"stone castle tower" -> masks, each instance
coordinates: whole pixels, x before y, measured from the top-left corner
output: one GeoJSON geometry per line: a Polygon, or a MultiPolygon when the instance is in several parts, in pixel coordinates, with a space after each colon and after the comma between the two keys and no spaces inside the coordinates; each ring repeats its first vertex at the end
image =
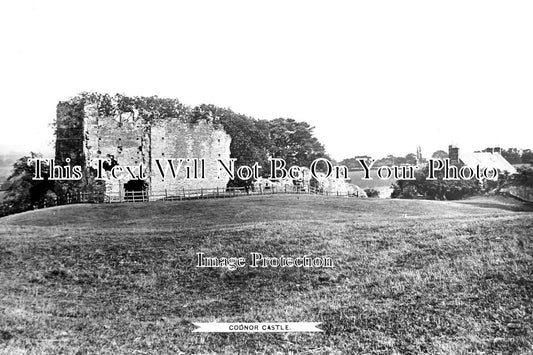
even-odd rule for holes
{"type": "Polygon", "coordinates": [[[230,158],[230,148],[231,138],[220,125],[206,119],[201,119],[195,122],[182,118],[161,118],[148,121],[141,118],[136,111],[109,115],[102,112],[98,104],[82,100],[73,100],[66,102],[60,102],[57,109],[56,132],[56,161],[63,164],[66,158],[71,158],[71,164],[83,165],[86,175],[95,165],[95,158],[105,159],[113,165],[128,166],[144,165],[145,177],[144,181],[132,179],[107,179],[105,195],[109,198],[122,197],[128,191],[144,190],[149,197],[180,195],[183,190],[220,188],[224,190],[229,179],[225,178],[219,179],[217,175],[217,158],[227,162],[230,158]],[[160,163],[164,167],[167,159],[191,159],[191,163],[185,161],[176,179],[168,178],[163,179],[156,165],[156,158],[163,159],[160,163]],[[203,159],[205,163],[205,179],[185,179],[185,167],[191,165],[194,159],[203,159]]]}

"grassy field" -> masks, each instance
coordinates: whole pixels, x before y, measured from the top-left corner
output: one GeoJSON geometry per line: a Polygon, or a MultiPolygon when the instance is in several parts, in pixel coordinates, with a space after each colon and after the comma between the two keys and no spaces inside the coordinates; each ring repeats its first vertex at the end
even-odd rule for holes
{"type": "Polygon", "coordinates": [[[0,218],[0,353],[84,353],[135,354],[183,353],[188,354],[280,353],[331,354],[372,353],[378,354],[411,353],[454,354],[529,353],[533,352],[533,215],[529,206],[505,199],[479,198],[457,203],[452,202],[337,198],[333,197],[273,195],[197,201],[102,205],[69,205],[0,218]],[[197,251],[216,256],[245,256],[255,251],[272,256],[331,256],[335,262],[332,269],[271,268],[265,269],[242,268],[232,272],[216,269],[201,269],[194,266],[197,251]],[[228,322],[299,321],[322,322],[323,333],[228,334],[192,333],[192,322],[228,322]]]}

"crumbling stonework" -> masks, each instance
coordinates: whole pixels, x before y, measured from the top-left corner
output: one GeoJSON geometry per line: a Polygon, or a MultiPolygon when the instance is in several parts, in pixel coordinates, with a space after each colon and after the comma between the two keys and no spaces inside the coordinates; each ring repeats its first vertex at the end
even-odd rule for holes
{"type": "MultiPolygon", "coordinates": [[[[183,190],[225,188],[228,181],[227,175],[223,175],[220,180],[217,175],[217,158],[229,162],[231,137],[221,127],[207,120],[200,120],[194,123],[180,118],[168,118],[146,121],[129,112],[113,115],[102,115],[96,104],[84,103],[82,115],[79,110],[70,110],[58,104],[57,128],[62,127],[57,130],[56,159],[62,161],[67,157],[75,158],[76,162],[83,165],[87,173],[95,166],[96,158],[107,159],[121,166],[138,166],[142,164],[144,168],[147,195],[155,199],[167,196],[180,195],[183,190]],[[203,158],[205,162],[205,179],[184,179],[185,163],[176,179],[167,177],[163,179],[155,163],[156,158],[163,159],[199,159],[203,158]],[[68,130],[69,126],[75,127],[76,131],[68,130]],[[81,124],[83,130],[79,129],[81,124]]],[[[111,198],[123,197],[126,191],[124,185],[128,183],[128,179],[107,179],[106,184],[106,195],[111,198]]],[[[167,163],[161,162],[164,168],[167,163]]]]}
{"type": "Polygon", "coordinates": [[[205,169],[206,179],[198,179],[191,182],[184,179],[184,170],[181,171],[178,179],[172,179],[152,178],[151,183],[153,189],[159,191],[175,191],[181,189],[200,189],[225,188],[229,178],[223,179],[217,179],[217,160],[221,159],[227,164],[230,157],[230,137],[221,127],[217,128],[206,120],[201,120],[194,124],[177,121],[160,121],[151,127],[151,154],[152,160],[156,158],[162,159],[167,157],[178,158],[203,158],[205,162],[205,169]]]}

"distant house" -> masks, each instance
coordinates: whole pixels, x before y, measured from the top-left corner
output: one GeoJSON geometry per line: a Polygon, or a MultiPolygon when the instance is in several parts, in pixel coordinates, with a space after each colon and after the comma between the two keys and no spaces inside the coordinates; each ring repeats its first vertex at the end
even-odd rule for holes
{"type": "Polygon", "coordinates": [[[501,148],[492,148],[488,151],[478,152],[460,152],[458,147],[450,144],[449,149],[449,155],[450,163],[455,164],[463,164],[470,167],[475,168],[479,165],[480,168],[495,168],[502,172],[512,174],[518,173],[517,172],[516,168],[507,161],[501,154],[501,148]]]}

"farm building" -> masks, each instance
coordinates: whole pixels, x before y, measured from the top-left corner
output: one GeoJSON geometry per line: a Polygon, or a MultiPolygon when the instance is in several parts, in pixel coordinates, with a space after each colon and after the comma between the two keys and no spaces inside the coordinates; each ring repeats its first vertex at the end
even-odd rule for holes
{"type": "Polygon", "coordinates": [[[494,148],[490,151],[478,152],[461,152],[457,146],[451,145],[449,147],[449,159],[452,164],[462,164],[474,168],[479,165],[480,168],[495,168],[501,172],[505,173],[514,174],[518,171],[501,155],[501,150],[498,148],[494,148]]]}

